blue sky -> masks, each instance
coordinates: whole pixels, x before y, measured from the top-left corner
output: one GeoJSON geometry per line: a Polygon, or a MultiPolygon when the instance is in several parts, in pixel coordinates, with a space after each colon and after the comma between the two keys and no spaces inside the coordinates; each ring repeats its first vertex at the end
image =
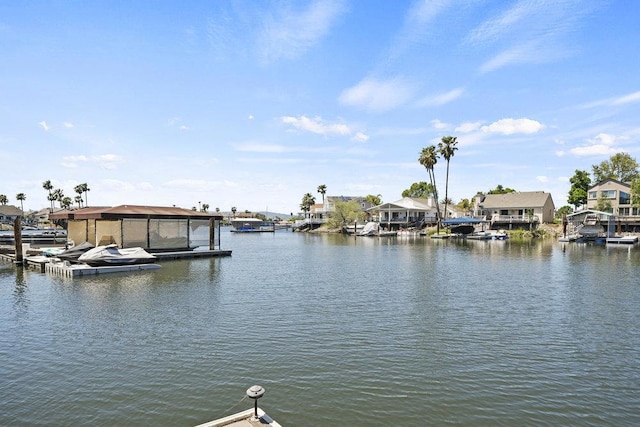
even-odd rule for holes
{"type": "MultiPolygon", "coordinates": [[[[455,202],[501,185],[521,191],[550,191],[557,208],[565,204],[570,178],[576,169],[591,171],[591,166],[623,150],[638,160],[640,133],[640,2],[591,0],[479,1],[263,1],[27,1],[0,1],[0,191],[14,205],[17,192],[26,193],[25,210],[49,206],[42,184],[47,179],[74,199],[73,187],[81,182],[89,184],[89,205],[134,204],[191,207],[205,202],[211,209],[295,213],[307,191],[322,200],[316,188],[323,183],[329,196],[380,194],[384,202],[396,201],[413,182],[428,181],[427,173],[417,160],[422,148],[436,143],[446,134],[458,137],[458,149],[450,164],[449,196],[455,202]]],[[[441,159],[435,169],[440,192],[444,196],[445,162],[441,159]]]]}

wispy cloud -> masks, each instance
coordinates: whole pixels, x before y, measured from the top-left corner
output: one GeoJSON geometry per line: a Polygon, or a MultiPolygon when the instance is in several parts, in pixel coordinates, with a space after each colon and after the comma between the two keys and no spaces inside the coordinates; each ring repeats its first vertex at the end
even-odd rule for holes
{"type": "Polygon", "coordinates": [[[411,98],[414,91],[413,85],[401,78],[395,78],[387,80],[378,80],[374,78],[366,78],[354,86],[343,91],[339,97],[339,102],[346,105],[363,108],[375,112],[381,112],[391,110],[399,106],[404,104],[411,98]]]}
{"type": "Polygon", "coordinates": [[[286,124],[296,129],[305,131],[326,136],[336,135],[343,136],[347,136],[351,134],[350,128],[346,125],[342,123],[337,123],[333,124],[329,123],[325,123],[321,117],[309,118],[303,115],[298,117],[285,116],[281,118],[282,123],[286,124]]]}
{"type": "Polygon", "coordinates": [[[37,124],[45,131],[47,131],[51,128],[47,125],[46,121],[42,121],[37,124]]]}
{"type": "Polygon", "coordinates": [[[418,101],[418,106],[422,107],[435,106],[441,106],[449,103],[459,98],[464,92],[464,88],[457,88],[447,92],[426,97],[418,101]]]}
{"type": "Polygon", "coordinates": [[[608,98],[599,100],[585,104],[578,107],[585,109],[598,107],[605,106],[618,106],[636,102],[640,102],[640,91],[636,91],[628,94],[616,97],[608,98]]]}
{"type": "Polygon", "coordinates": [[[305,10],[299,11],[292,10],[290,3],[284,2],[281,7],[266,17],[262,25],[262,30],[258,36],[258,45],[261,49],[260,55],[264,62],[269,63],[284,58],[288,59],[295,58],[307,51],[326,35],[337,19],[346,9],[341,0],[330,0],[328,1],[314,1],[305,10]]]}
{"type": "Polygon", "coordinates": [[[581,26],[583,21],[598,5],[594,2],[586,2],[578,0],[542,0],[536,1],[522,0],[497,15],[486,20],[469,32],[465,40],[470,46],[491,48],[496,47],[498,51],[479,68],[482,73],[493,71],[512,64],[535,63],[540,63],[552,61],[571,55],[575,48],[564,41],[565,37],[581,26]]]}
{"type": "Polygon", "coordinates": [[[107,170],[116,169],[118,165],[123,161],[122,157],[115,154],[106,154],[102,155],[99,155],[88,157],[84,155],[76,155],[64,156],[62,159],[61,165],[66,168],[76,168],[83,164],[91,163],[107,170]]]}
{"type": "Polygon", "coordinates": [[[234,147],[237,151],[246,152],[271,153],[281,153],[286,151],[285,147],[281,145],[275,144],[264,144],[252,142],[247,143],[239,144],[234,147]]]}

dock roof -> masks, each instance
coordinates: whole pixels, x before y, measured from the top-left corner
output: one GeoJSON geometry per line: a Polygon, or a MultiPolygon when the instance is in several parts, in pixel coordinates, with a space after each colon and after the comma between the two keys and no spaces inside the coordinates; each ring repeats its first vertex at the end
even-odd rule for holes
{"type": "Polygon", "coordinates": [[[150,218],[157,219],[161,218],[172,219],[185,219],[189,218],[194,219],[221,219],[224,217],[217,213],[213,213],[201,212],[175,207],[146,206],[138,205],[121,205],[113,207],[90,207],[73,210],[67,210],[54,213],[50,215],[50,219],[66,219],[71,220],[94,219],[144,218],[150,218]]]}

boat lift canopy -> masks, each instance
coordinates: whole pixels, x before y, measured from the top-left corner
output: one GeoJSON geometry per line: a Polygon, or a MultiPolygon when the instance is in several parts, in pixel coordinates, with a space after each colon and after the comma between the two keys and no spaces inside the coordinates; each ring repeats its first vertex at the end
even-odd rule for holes
{"type": "Polygon", "coordinates": [[[475,218],[467,217],[458,217],[460,218],[455,218],[449,219],[442,221],[443,226],[444,225],[452,225],[473,224],[477,224],[483,222],[483,221],[484,220],[475,218]]]}

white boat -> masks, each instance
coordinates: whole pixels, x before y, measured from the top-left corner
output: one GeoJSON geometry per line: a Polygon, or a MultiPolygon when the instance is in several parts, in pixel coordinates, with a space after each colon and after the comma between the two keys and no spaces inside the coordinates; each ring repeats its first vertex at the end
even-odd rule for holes
{"type": "Polygon", "coordinates": [[[361,230],[356,233],[359,236],[387,237],[397,236],[397,231],[386,230],[382,229],[382,228],[378,222],[368,222],[361,230]]]}
{"type": "Polygon", "coordinates": [[[601,225],[597,215],[595,214],[586,214],[585,218],[581,227],[577,229],[577,234],[582,237],[589,238],[594,238],[600,236],[604,231],[604,227],[601,225]]]}
{"type": "Polygon", "coordinates": [[[84,263],[90,266],[117,266],[124,265],[145,264],[154,263],[156,259],[155,255],[150,254],[140,247],[128,248],[119,248],[114,244],[103,246],[98,246],[87,251],[78,257],[78,262],[84,263]]]}
{"type": "Polygon", "coordinates": [[[261,409],[257,405],[258,399],[264,395],[265,389],[259,385],[255,385],[246,390],[246,396],[254,400],[254,408],[250,409],[228,416],[197,425],[196,427],[221,427],[225,426],[242,427],[254,427],[258,426],[275,427],[282,427],[280,424],[271,418],[261,409]]]}
{"type": "Polygon", "coordinates": [[[261,219],[257,218],[235,218],[230,221],[232,228],[231,232],[275,232],[275,224],[272,222],[266,222],[261,219]]]}

